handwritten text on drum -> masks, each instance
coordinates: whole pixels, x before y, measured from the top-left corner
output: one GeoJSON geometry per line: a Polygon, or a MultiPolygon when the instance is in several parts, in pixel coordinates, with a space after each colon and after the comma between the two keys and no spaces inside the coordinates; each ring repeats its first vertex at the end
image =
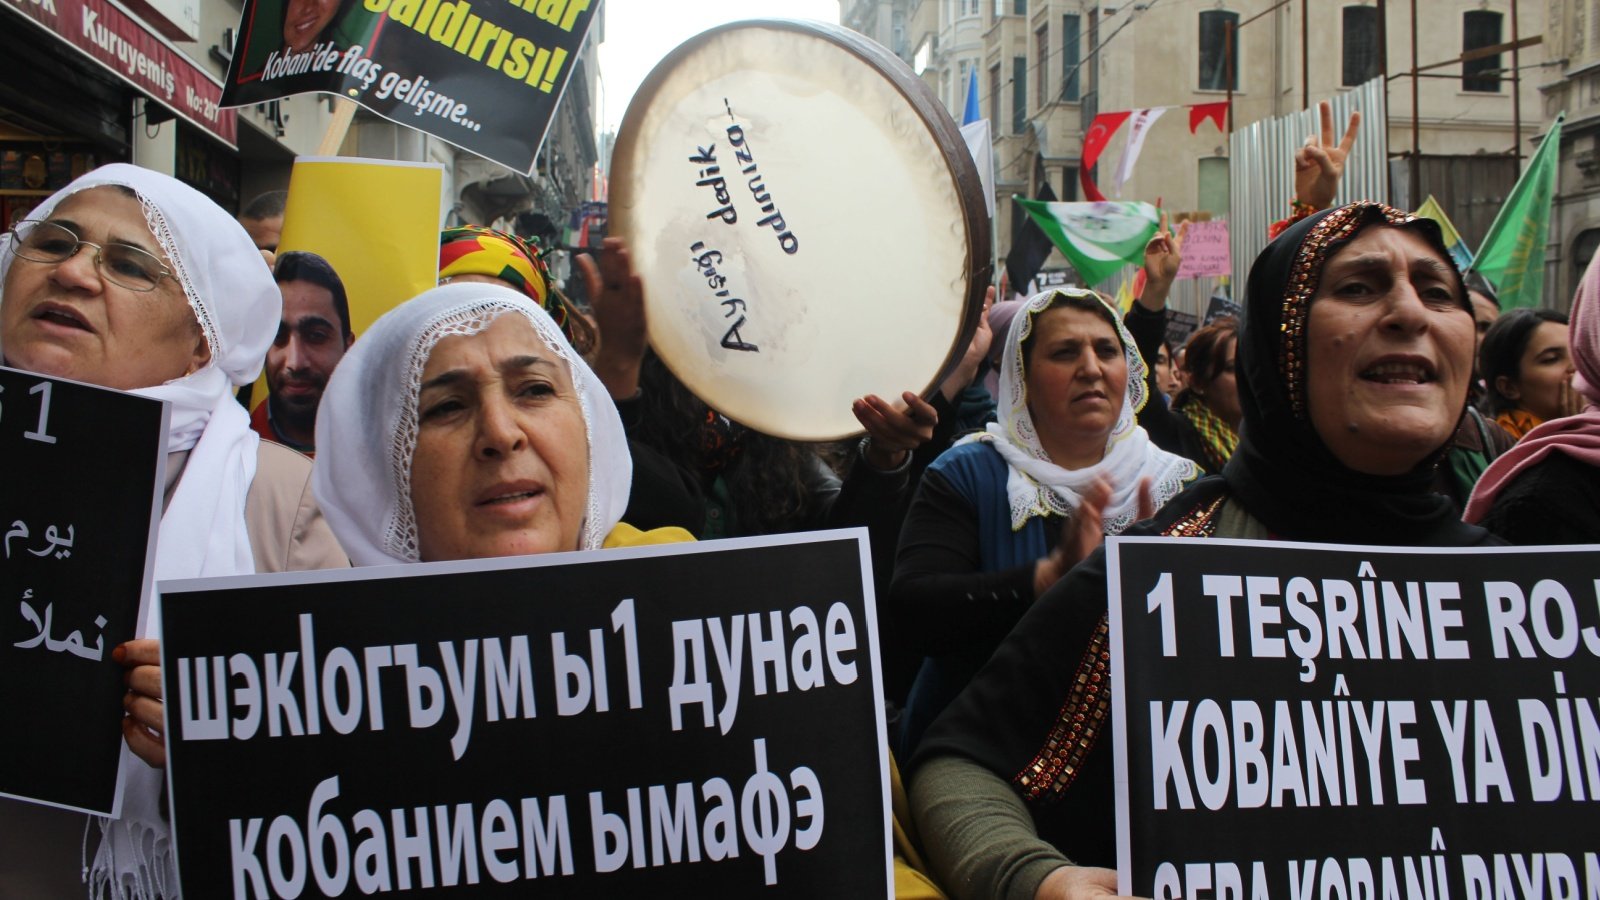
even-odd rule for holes
{"type": "Polygon", "coordinates": [[[749,177],[748,185],[759,208],[766,216],[757,222],[757,226],[770,227],[774,231],[784,252],[792,255],[798,251],[799,242],[789,229],[766,188],[764,176],[760,172],[742,125],[738,123],[725,97],[724,102],[731,123],[727,130],[727,136],[735,152],[737,162],[744,164],[741,173],[749,177]]]}
{"type": "MultiPolygon", "coordinates": [[[[743,126],[734,119],[731,109],[724,100],[731,123],[726,130],[728,140],[735,153],[736,165],[741,164],[740,173],[747,178],[747,185],[763,217],[757,221],[757,227],[771,227],[784,253],[792,255],[798,252],[799,243],[770,194],[743,126]]],[[[716,155],[716,142],[703,146],[696,146],[694,155],[688,156],[688,161],[699,166],[697,186],[709,188],[717,207],[705,215],[707,219],[719,219],[730,226],[737,223],[738,215],[733,196],[716,155]]]]}
{"type": "Polygon", "coordinates": [[[743,314],[747,307],[746,300],[730,296],[732,291],[727,286],[727,278],[719,273],[717,267],[723,262],[723,254],[717,250],[706,250],[704,242],[696,241],[691,247],[691,258],[700,274],[706,278],[707,284],[714,292],[721,305],[727,308],[723,318],[732,318],[736,313],[740,317],[728,328],[721,340],[721,346],[726,349],[748,352],[759,352],[758,346],[744,341],[740,331],[747,321],[747,316],[743,314]]]}
{"type": "MultiPolygon", "coordinates": [[[[299,649],[255,657],[247,654],[178,659],[177,672],[181,740],[252,740],[264,729],[269,739],[317,735],[326,727],[339,734],[386,729],[384,692],[403,693],[407,722],[412,729],[430,729],[442,724],[447,706],[454,712],[455,729],[449,745],[456,761],[465,755],[475,724],[537,718],[536,661],[528,635],[437,642],[437,665],[424,661],[417,644],[370,646],[354,650],[340,646],[318,653],[313,615],[299,615],[299,649]]],[[[675,679],[668,690],[673,731],[683,730],[682,707],[703,703],[705,728],[712,726],[714,701],[706,663],[705,634],[709,635],[723,690],[722,710],[717,719],[724,734],[732,725],[740,697],[747,646],[754,695],[789,692],[791,683],[800,692],[825,686],[827,673],[841,686],[856,682],[856,626],[847,606],[835,602],[821,620],[809,606],[758,614],[673,621],[675,679]]],[[[608,629],[594,627],[570,640],[564,631],[549,634],[546,663],[557,717],[608,713],[614,705],[607,656],[622,656],[627,709],[643,707],[639,643],[632,599],[613,608],[608,629]]]]}
{"type": "MultiPolygon", "coordinates": [[[[352,885],[363,894],[509,882],[575,874],[572,820],[583,815],[570,813],[566,795],[443,805],[339,813],[340,778],[326,778],[312,791],[303,822],[290,815],[228,820],[233,898],[300,897],[311,881],[324,896],[343,896],[352,885]]],[[[777,855],[789,846],[802,853],[818,847],[826,824],[822,784],[813,769],[801,764],[782,776],[769,770],[765,739],[753,740],[755,768],[748,777],[724,778],[627,788],[611,805],[626,811],[608,812],[605,792],[589,791],[587,801],[594,873],[736,859],[745,848],[762,858],[765,885],[778,884],[777,855]]]]}

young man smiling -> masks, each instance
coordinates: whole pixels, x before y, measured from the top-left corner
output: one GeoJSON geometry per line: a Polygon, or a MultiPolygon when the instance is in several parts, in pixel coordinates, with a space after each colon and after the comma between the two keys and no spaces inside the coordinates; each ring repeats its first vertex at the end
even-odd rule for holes
{"type": "Polygon", "coordinates": [[[325,384],[354,338],[349,323],[348,299],[343,285],[333,267],[321,256],[303,251],[289,251],[279,257],[273,274],[283,296],[283,310],[277,334],[266,358],[265,372],[269,391],[266,401],[257,406],[251,417],[251,428],[264,438],[278,442],[309,455],[315,453],[314,426],[325,384]]]}

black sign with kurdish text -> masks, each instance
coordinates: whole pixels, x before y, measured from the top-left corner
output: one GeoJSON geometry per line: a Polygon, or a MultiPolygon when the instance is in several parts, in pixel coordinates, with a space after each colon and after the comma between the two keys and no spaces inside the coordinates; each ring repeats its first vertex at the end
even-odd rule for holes
{"type": "Polygon", "coordinates": [[[394,122],[422,131],[520,172],[532,173],[537,153],[571,75],[599,2],[592,0],[245,0],[236,44],[223,89],[222,107],[239,107],[315,90],[341,95],[394,122]]]}
{"type": "Polygon", "coordinates": [[[1111,538],[1109,555],[1117,765],[1120,892],[1149,897],[1316,898],[1583,898],[1600,893],[1600,553],[1598,547],[1449,550],[1157,538],[1111,538]]]}
{"type": "Polygon", "coordinates": [[[162,402],[76,382],[0,367],[0,478],[7,484],[0,496],[0,684],[7,685],[7,738],[0,742],[0,795],[110,816],[120,809],[118,770],[122,755],[123,667],[112,659],[111,649],[137,635],[141,610],[151,582],[166,451],[167,411],[162,402]]]}
{"type": "Polygon", "coordinates": [[[162,617],[171,807],[183,893],[203,897],[306,897],[453,889],[476,896],[676,896],[887,897],[891,892],[887,774],[874,613],[864,530],[324,573],[164,583],[162,617]]]}

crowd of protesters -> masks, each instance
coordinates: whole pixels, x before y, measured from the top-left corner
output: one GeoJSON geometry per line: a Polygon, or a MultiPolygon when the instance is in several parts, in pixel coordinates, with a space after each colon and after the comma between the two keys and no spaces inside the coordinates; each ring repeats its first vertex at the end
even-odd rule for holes
{"type": "MultiPolygon", "coordinates": [[[[0,257],[0,357],[6,366],[103,385],[171,402],[168,475],[156,554],[156,579],[521,555],[864,525],[870,530],[879,595],[891,744],[910,787],[898,889],[906,896],[943,890],[962,897],[1073,897],[1113,891],[1112,762],[1100,725],[1107,707],[1076,689],[1102,660],[1107,587],[1104,535],[1135,534],[1425,546],[1594,542],[1600,524],[1600,270],[1591,264],[1567,317],[1547,310],[1498,311],[1488,285],[1463,280],[1434,223],[1371,201],[1332,206],[1347,147],[1324,140],[1300,151],[1295,211],[1250,270],[1243,316],[1209,322],[1176,348],[1166,340],[1166,301],[1183,245],[1164,225],[1145,249],[1146,288],[1125,314],[1092,290],[1062,287],[987,305],[972,343],[930,396],[860,397],[851,406],[866,438],[823,447],[774,438],[733,422],[686,388],[647,346],[643,284],[618,239],[579,261],[588,307],[566,299],[533,244],[489,227],[450,228],[440,238],[440,286],[401,303],[357,335],[339,275],[315,253],[277,251],[283,198],[268,196],[238,220],[177,180],[123,164],[99,168],[48,199],[7,235],[0,257]],[[237,397],[265,368],[269,394],[250,413],[237,397]]],[[[0,805],[0,868],[40,895],[176,897],[173,849],[162,800],[163,710],[157,634],[115,648],[127,670],[126,745],[141,761],[114,822],[6,801],[0,805]]]]}

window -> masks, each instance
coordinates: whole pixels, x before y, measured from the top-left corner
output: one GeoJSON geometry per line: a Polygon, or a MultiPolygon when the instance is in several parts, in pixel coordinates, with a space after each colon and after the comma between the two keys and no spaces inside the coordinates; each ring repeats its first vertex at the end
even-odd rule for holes
{"type": "Polygon", "coordinates": [[[1012,134],[1022,134],[1026,129],[1028,120],[1026,106],[1027,57],[1014,57],[1012,71],[1012,134]]]}
{"type": "Polygon", "coordinates": [[[1014,15],[1023,16],[1027,15],[1027,0],[1013,0],[1013,5],[1012,10],[1014,15]]]}
{"type": "Polygon", "coordinates": [[[1380,54],[1378,32],[1378,10],[1374,7],[1352,6],[1343,8],[1343,71],[1342,84],[1348,86],[1362,84],[1380,75],[1380,54]]]}
{"type": "Polygon", "coordinates": [[[1078,201],[1079,169],[1075,166],[1068,166],[1063,169],[1062,191],[1058,195],[1060,200],[1064,202],[1078,201]]]}
{"type": "Polygon", "coordinates": [[[1197,184],[1198,188],[1197,209],[1211,212],[1215,216],[1225,217],[1229,214],[1230,191],[1230,179],[1229,160],[1225,157],[1206,157],[1198,160],[1197,184]]]}
{"type": "Polygon", "coordinates": [[[1000,105],[1001,69],[998,63],[989,68],[990,87],[989,94],[989,112],[988,117],[992,123],[992,127],[998,128],[1000,121],[1000,105]]]}
{"type": "MultiPolygon", "coordinates": [[[[1463,53],[1502,43],[1502,13],[1483,10],[1474,10],[1463,13],[1463,53]]],[[[1496,54],[1466,61],[1463,65],[1462,90],[1472,92],[1499,92],[1501,88],[1501,54],[1496,54]]]]}
{"type": "MultiPolygon", "coordinates": [[[[1097,10],[1089,10],[1089,16],[1087,38],[1084,46],[1086,51],[1085,62],[1083,68],[1086,74],[1085,81],[1088,94],[1092,95],[1097,93],[1098,76],[1099,14],[1097,10]]],[[[1085,110],[1084,115],[1092,118],[1091,110],[1085,110]]]]}
{"type": "Polygon", "coordinates": [[[1047,83],[1049,53],[1048,36],[1048,25],[1040,27],[1035,34],[1036,88],[1035,105],[1041,109],[1049,102],[1047,83]]]}
{"type": "Polygon", "coordinates": [[[1237,28],[1239,17],[1237,13],[1220,10],[1206,10],[1199,13],[1199,89],[1204,90],[1238,90],[1237,65],[1230,66],[1228,33],[1231,27],[1237,28]]]}
{"type": "Polygon", "coordinates": [[[1063,15],[1062,46],[1062,61],[1064,76],[1062,99],[1071,102],[1076,102],[1080,95],[1080,17],[1076,15],[1063,15]]]}

